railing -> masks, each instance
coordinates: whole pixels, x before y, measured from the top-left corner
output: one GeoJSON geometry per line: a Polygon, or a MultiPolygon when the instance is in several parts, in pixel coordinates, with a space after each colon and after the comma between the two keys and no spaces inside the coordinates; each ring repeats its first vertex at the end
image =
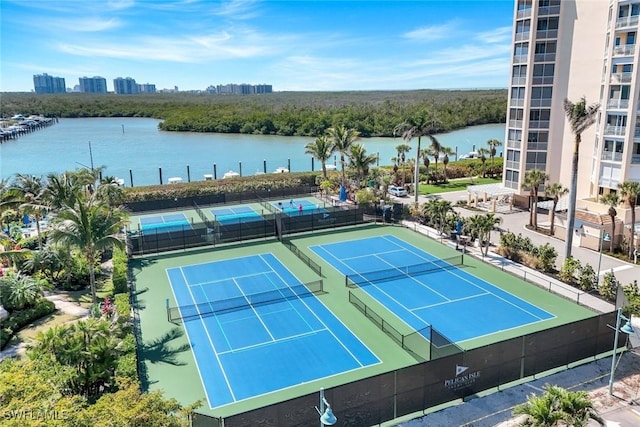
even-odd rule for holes
{"type": "Polygon", "coordinates": [[[526,77],[512,77],[511,85],[517,85],[522,86],[526,85],[526,77]]]}
{"type": "Polygon", "coordinates": [[[638,26],[639,18],[636,14],[635,16],[631,16],[621,17],[617,19],[616,24],[616,29],[624,28],[625,27],[634,27],[638,26]]]}
{"type": "Polygon", "coordinates": [[[610,161],[622,161],[622,159],[623,153],[618,152],[604,151],[603,151],[601,156],[601,160],[610,161]]]}
{"type": "Polygon", "coordinates": [[[640,164],[640,154],[633,154],[631,157],[631,164],[640,164]]]}
{"type": "Polygon", "coordinates": [[[539,163],[526,163],[525,168],[525,170],[534,170],[532,169],[546,170],[546,163],[541,163],[537,162],[539,163]]]}
{"type": "Polygon", "coordinates": [[[526,31],[518,32],[515,33],[515,38],[514,36],[515,41],[517,41],[528,40],[530,36],[530,31],[527,29],[526,31]]]}
{"type": "Polygon", "coordinates": [[[560,13],[560,5],[556,5],[554,6],[540,6],[538,9],[538,16],[559,15],[560,13]]]}
{"type": "Polygon", "coordinates": [[[624,72],[620,73],[612,73],[611,75],[610,82],[613,83],[627,83],[631,82],[632,78],[632,73],[630,72],[624,72]]]}
{"type": "Polygon", "coordinates": [[[531,99],[530,104],[531,107],[550,107],[552,102],[552,98],[539,98],[537,99],[531,99]]]}
{"type": "Polygon", "coordinates": [[[548,129],[549,127],[549,123],[551,123],[547,120],[539,120],[537,121],[529,121],[529,128],[532,129],[548,129]]]}
{"type": "Polygon", "coordinates": [[[514,127],[521,128],[523,123],[523,121],[521,120],[509,120],[509,127],[514,127]]]}
{"type": "Polygon", "coordinates": [[[507,147],[510,148],[521,148],[521,141],[517,140],[508,140],[507,143],[507,147]]]}
{"type": "Polygon", "coordinates": [[[524,63],[528,61],[528,55],[524,54],[526,55],[514,55],[513,59],[513,63],[515,64],[524,63]]]}
{"type": "Polygon", "coordinates": [[[613,51],[613,55],[618,56],[630,56],[634,54],[635,46],[635,44],[626,44],[628,45],[615,46],[613,51]]]}
{"type": "Polygon", "coordinates": [[[627,99],[611,99],[607,101],[607,106],[608,108],[621,109],[627,109],[629,105],[629,100],[627,99]]]}
{"type": "Polygon", "coordinates": [[[534,76],[532,79],[532,84],[535,85],[549,85],[553,84],[553,76],[534,76]]]}
{"type": "Polygon", "coordinates": [[[534,62],[551,62],[555,61],[556,57],[556,53],[554,52],[552,53],[538,53],[534,55],[534,62]]]}
{"type": "Polygon", "coordinates": [[[515,169],[515,170],[519,170],[519,162],[515,161],[511,161],[507,160],[506,163],[506,168],[515,169]]]}
{"type": "Polygon", "coordinates": [[[530,7],[528,7],[528,8],[520,10],[518,10],[516,15],[516,19],[520,19],[530,17],[532,12],[532,8],[530,7]]]}
{"type": "Polygon", "coordinates": [[[528,142],[527,146],[527,150],[531,150],[546,151],[548,148],[548,143],[546,142],[528,142]]]}
{"type": "Polygon", "coordinates": [[[524,99],[522,98],[512,98],[510,101],[510,106],[513,107],[520,107],[524,106],[524,99]]]}
{"type": "Polygon", "coordinates": [[[553,29],[549,30],[540,30],[536,32],[536,39],[556,39],[558,36],[558,30],[556,29],[553,29]]]}
{"type": "Polygon", "coordinates": [[[606,125],[604,131],[604,135],[616,135],[620,136],[625,134],[626,132],[626,126],[620,126],[606,125]]]}

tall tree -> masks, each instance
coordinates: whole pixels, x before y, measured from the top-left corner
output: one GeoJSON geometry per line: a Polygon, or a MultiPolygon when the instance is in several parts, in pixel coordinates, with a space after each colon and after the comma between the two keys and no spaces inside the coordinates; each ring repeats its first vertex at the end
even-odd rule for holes
{"type": "Polygon", "coordinates": [[[575,223],[575,216],[577,196],[577,183],[579,152],[582,133],[587,129],[595,122],[597,113],[600,107],[598,103],[587,105],[586,97],[582,97],[576,104],[567,99],[564,100],[564,110],[572,132],[574,135],[574,142],[571,172],[571,179],[569,189],[569,199],[567,215],[567,225],[565,245],[565,260],[571,256],[573,236],[573,231],[575,223]]]}
{"type": "Polygon", "coordinates": [[[471,235],[477,235],[481,245],[481,250],[485,257],[487,256],[490,243],[490,234],[502,221],[502,219],[493,213],[488,213],[483,215],[474,215],[469,218],[468,228],[471,235]]]}
{"type": "Polygon", "coordinates": [[[403,184],[406,183],[406,175],[405,171],[406,157],[406,153],[408,153],[411,149],[411,147],[407,144],[399,144],[401,145],[396,146],[397,156],[397,160],[398,158],[402,166],[403,184]]]}
{"type": "Polygon", "coordinates": [[[354,129],[348,129],[343,125],[339,125],[331,128],[327,129],[327,133],[332,142],[333,152],[337,152],[340,153],[340,158],[342,173],[342,187],[345,187],[345,158],[349,153],[351,145],[359,138],[359,132],[354,129]]]}
{"type": "Polygon", "coordinates": [[[419,182],[419,172],[420,156],[424,154],[421,148],[421,137],[431,135],[440,129],[441,125],[438,121],[434,119],[430,111],[426,110],[421,110],[394,128],[394,135],[400,134],[405,142],[409,143],[412,139],[417,138],[416,159],[414,163],[414,201],[418,204],[419,182]]]}
{"type": "Polygon", "coordinates": [[[438,161],[442,147],[441,143],[439,141],[434,135],[429,134],[426,136],[430,139],[431,143],[429,147],[429,150],[432,157],[434,157],[435,164],[434,171],[437,176],[437,167],[438,161]]]}
{"type": "MultiPolygon", "coordinates": [[[[602,197],[600,201],[604,204],[608,206],[608,213],[610,217],[612,224],[612,232],[609,251],[613,253],[615,236],[616,225],[615,221],[616,221],[617,212],[616,207],[620,204],[620,199],[618,194],[614,192],[610,192],[602,197]]],[[[604,236],[600,236],[601,239],[604,236]]],[[[603,244],[600,241],[599,244],[603,244]]]]}
{"type": "Polygon", "coordinates": [[[316,138],[313,142],[308,143],[305,147],[305,154],[309,154],[314,158],[321,162],[322,167],[323,177],[326,181],[327,175],[326,164],[330,159],[333,154],[335,148],[333,144],[327,135],[321,135],[316,138]]]}
{"type": "Polygon", "coordinates": [[[376,163],[377,157],[375,154],[367,154],[365,148],[363,144],[353,144],[350,149],[349,162],[351,168],[355,169],[359,179],[362,180],[366,179],[369,173],[370,166],[376,163]]]}
{"type": "Polygon", "coordinates": [[[477,150],[477,151],[480,161],[481,159],[482,169],[482,178],[486,177],[486,162],[487,158],[486,157],[490,152],[487,148],[481,147],[477,150]]]}
{"type": "Polygon", "coordinates": [[[43,178],[29,175],[18,174],[15,175],[15,180],[12,187],[12,191],[14,195],[14,201],[17,202],[20,211],[28,215],[33,215],[36,223],[37,236],[38,240],[38,247],[42,247],[42,238],[40,228],[40,222],[47,211],[50,207],[47,201],[46,190],[46,185],[43,178]]]}
{"type": "Polygon", "coordinates": [[[444,182],[446,183],[448,179],[447,176],[447,166],[449,162],[449,156],[454,154],[454,151],[449,147],[442,147],[441,149],[443,156],[443,161],[442,159],[443,167],[443,172],[444,182]]]}
{"type": "Polygon", "coordinates": [[[550,214],[550,233],[553,237],[554,234],[555,222],[555,212],[560,199],[560,198],[568,193],[568,189],[563,186],[559,183],[552,183],[545,188],[545,195],[552,199],[553,205],[550,214]]]}
{"type": "Polygon", "coordinates": [[[523,184],[524,187],[529,188],[530,192],[530,201],[531,205],[530,210],[530,220],[529,225],[537,229],[537,208],[539,188],[541,186],[549,179],[549,175],[543,171],[538,169],[533,169],[526,172],[523,184]]]}
{"type": "Polygon", "coordinates": [[[631,233],[628,257],[631,259],[633,255],[635,247],[635,227],[636,219],[635,210],[637,205],[637,201],[640,196],[640,182],[634,181],[626,181],[619,184],[618,188],[623,199],[629,206],[631,210],[631,233]]]}
{"type": "Polygon", "coordinates": [[[494,163],[494,159],[497,152],[497,147],[501,146],[502,142],[497,139],[493,138],[487,141],[487,145],[489,146],[489,152],[491,161],[491,165],[493,168],[494,163]]]}
{"type": "Polygon", "coordinates": [[[112,210],[93,195],[85,196],[81,194],[73,205],[65,208],[59,212],[58,221],[52,231],[51,237],[55,241],[78,248],[84,254],[89,268],[90,284],[93,304],[97,302],[96,295],[95,266],[102,251],[114,247],[124,248],[124,243],[119,233],[126,223],[126,214],[116,208],[112,210]]]}

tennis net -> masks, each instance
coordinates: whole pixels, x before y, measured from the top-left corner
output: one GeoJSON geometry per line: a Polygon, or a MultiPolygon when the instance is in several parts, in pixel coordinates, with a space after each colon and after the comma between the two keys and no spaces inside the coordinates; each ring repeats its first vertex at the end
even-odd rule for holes
{"type": "Polygon", "coordinates": [[[214,228],[214,225],[212,221],[208,219],[208,218],[204,212],[200,207],[194,200],[192,203],[194,208],[204,224],[209,228],[214,228]]]}
{"type": "Polygon", "coordinates": [[[259,201],[262,206],[268,211],[271,213],[275,213],[279,212],[278,210],[273,204],[262,198],[259,198],[259,201]]]}
{"type": "Polygon", "coordinates": [[[430,272],[443,270],[453,268],[463,264],[463,255],[461,254],[452,257],[427,261],[419,264],[404,266],[400,266],[388,269],[373,271],[362,273],[356,273],[345,276],[345,283],[347,287],[353,287],[377,283],[396,279],[398,278],[416,276],[430,272]]]}
{"type": "Polygon", "coordinates": [[[293,300],[309,296],[315,293],[321,293],[323,290],[323,280],[316,281],[289,287],[285,287],[263,292],[245,295],[227,299],[174,307],[167,307],[167,317],[170,322],[174,322],[179,320],[195,318],[208,315],[217,314],[240,310],[245,308],[271,304],[281,301],[293,300]]]}

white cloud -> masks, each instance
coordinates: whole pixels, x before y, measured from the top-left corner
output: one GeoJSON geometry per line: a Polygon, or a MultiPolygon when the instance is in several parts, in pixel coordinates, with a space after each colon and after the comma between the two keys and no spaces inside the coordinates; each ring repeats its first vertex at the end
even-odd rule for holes
{"type": "Polygon", "coordinates": [[[504,27],[499,27],[486,32],[479,33],[474,37],[479,41],[485,43],[510,43],[512,34],[512,26],[506,26],[504,27]]]}
{"type": "Polygon", "coordinates": [[[406,33],[402,35],[404,38],[415,41],[427,42],[446,38],[451,36],[452,33],[456,31],[457,26],[454,22],[445,23],[445,24],[422,27],[406,33]]]}

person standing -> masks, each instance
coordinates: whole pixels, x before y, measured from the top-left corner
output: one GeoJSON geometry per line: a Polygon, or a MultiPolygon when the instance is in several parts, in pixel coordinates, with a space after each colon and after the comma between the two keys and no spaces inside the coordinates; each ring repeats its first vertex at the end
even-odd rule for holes
{"type": "Polygon", "coordinates": [[[299,209],[299,214],[302,215],[303,211],[303,205],[301,204],[299,204],[298,211],[299,209]]]}

